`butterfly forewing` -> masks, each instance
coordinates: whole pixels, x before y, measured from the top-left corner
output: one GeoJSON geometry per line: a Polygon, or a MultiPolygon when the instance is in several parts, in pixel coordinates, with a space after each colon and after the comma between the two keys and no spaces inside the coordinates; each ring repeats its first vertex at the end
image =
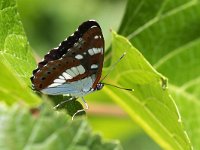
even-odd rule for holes
{"type": "Polygon", "coordinates": [[[87,21],[80,25],[79,27],[74,33],[74,34],[61,43],[59,47],[52,50],[45,56],[43,61],[38,64],[38,68],[33,71],[33,75],[31,79],[34,89],[38,91],[47,90],[47,94],[52,94],[59,93],[64,94],[66,89],[66,94],[74,93],[78,93],[85,90],[86,91],[95,88],[101,76],[102,68],[103,64],[104,46],[104,40],[101,29],[96,21],[87,21]],[[74,86],[79,86],[79,90],[74,86]],[[49,90],[49,88],[54,88],[53,90],[49,90]],[[53,91],[54,93],[50,93],[53,91]],[[64,90],[61,92],[59,91],[64,90]],[[83,87],[86,86],[86,88],[83,87]]]}

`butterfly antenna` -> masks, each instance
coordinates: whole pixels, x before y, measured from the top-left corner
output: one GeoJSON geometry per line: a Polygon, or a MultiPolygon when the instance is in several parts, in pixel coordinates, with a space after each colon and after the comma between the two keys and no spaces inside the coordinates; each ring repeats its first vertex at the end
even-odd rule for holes
{"type": "Polygon", "coordinates": [[[124,52],[120,58],[113,64],[108,72],[100,81],[101,82],[108,76],[115,67],[121,60],[126,54],[126,52],[124,52]]]}
{"type": "Polygon", "coordinates": [[[121,87],[114,85],[106,83],[102,83],[105,85],[111,86],[119,89],[130,91],[134,91],[134,89],[121,87]]]}

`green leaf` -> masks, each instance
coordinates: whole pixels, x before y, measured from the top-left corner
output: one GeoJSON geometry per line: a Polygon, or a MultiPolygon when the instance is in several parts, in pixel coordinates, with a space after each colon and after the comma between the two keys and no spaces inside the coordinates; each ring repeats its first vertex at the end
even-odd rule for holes
{"type": "Polygon", "coordinates": [[[131,118],[143,128],[159,145],[165,149],[171,149],[178,150],[185,149],[190,149],[190,144],[183,130],[179,114],[175,104],[173,100],[169,94],[167,88],[167,81],[165,77],[160,74],[149,64],[138,50],[131,45],[127,39],[114,33],[113,32],[112,53],[112,64],[117,61],[124,52],[126,52],[126,55],[115,68],[110,75],[107,82],[124,87],[128,88],[132,88],[135,90],[133,92],[129,91],[122,91],[122,90],[105,86],[103,92],[111,98],[123,108],[129,114],[131,118]]]}
{"type": "Polygon", "coordinates": [[[158,71],[167,76],[170,82],[169,89],[177,104],[185,127],[194,149],[200,149],[200,135],[199,128],[200,124],[199,120],[200,108],[200,90],[199,86],[200,82],[200,30],[200,0],[175,0],[171,1],[167,0],[156,0],[150,1],[144,0],[140,1],[136,0],[135,1],[129,0],[123,21],[119,33],[127,37],[135,47],[137,47],[147,59],[158,71]]]}
{"type": "Polygon", "coordinates": [[[66,116],[65,113],[60,112],[60,113],[53,111],[52,106],[49,107],[46,103],[38,114],[31,114],[28,109],[20,107],[15,105],[9,109],[1,106],[0,113],[0,149],[9,150],[23,150],[21,149],[28,150],[34,150],[38,149],[43,150],[56,150],[54,149],[61,150],[65,149],[74,150],[103,150],[101,149],[110,150],[120,150],[122,149],[118,141],[103,141],[99,135],[93,134],[91,128],[89,127],[87,122],[81,119],[77,119],[72,122],[71,117],[66,116]]]}
{"type": "Polygon", "coordinates": [[[16,102],[21,101],[32,106],[39,104],[40,100],[37,96],[32,93],[29,87],[31,85],[30,80],[31,72],[35,65],[35,62],[31,53],[29,44],[28,44],[23,27],[18,14],[15,0],[0,0],[0,68],[2,72],[0,82],[0,94],[2,95],[1,100],[8,104],[12,104],[16,102]]]}

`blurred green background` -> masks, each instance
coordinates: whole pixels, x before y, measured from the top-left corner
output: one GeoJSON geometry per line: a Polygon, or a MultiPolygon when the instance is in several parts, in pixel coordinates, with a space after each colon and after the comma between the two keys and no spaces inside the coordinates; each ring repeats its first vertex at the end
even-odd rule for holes
{"type": "MultiPolygon", "coordinates": [[[[119,27],[126,7],[126,0],[75,0],[77,1],[69,0],[58,0],[60,1],[52,0],[18,0],[18,6],[22,21],[30,44],[40,60],[43,56],[48,51],[53,48],[58,46],[58,44],[68,36],[72,34],[81,23],[89,19],[94,19],[98,21],[102,28],[107,49],[110,45],[111,37],[110,29],[116,30],[116,32],[119,27]]],[[[90,107],[88,114],[88,119],[92,126],[94,130],[101,133],[107,139],[111,138],[120,140],[125,150],[132,150],[130,149],[143,150],[149,149],[154,150],[158,150],[161,148],[155,143],[137,126],[133,124],[132,120],[117,106],[110,100],[106,100],[102,98],[91,102],[89,95],[86,99],[90,107]]]]}
{"type": "Polygon", "coordinates": [[[82,22],[90,19],[94,19],[98,21],[102,28],[106,42],[106,46],[108,46],[111,39],[110,28],[117,30],[120,24],[126,4],[126,0],[95,0],[97,1],[87,0],[83,1],[79,0],[74,1],[70,0],[61,0],[57,1],[53,0],[45,0],[41,1],[37,0],[18,0],[18,4],[19,10],[23,23],[25,29],[31,45],[34,50],[42,56],[50,49],[58,46],[58,44],[68,36],[71,35],[82,22]]]}

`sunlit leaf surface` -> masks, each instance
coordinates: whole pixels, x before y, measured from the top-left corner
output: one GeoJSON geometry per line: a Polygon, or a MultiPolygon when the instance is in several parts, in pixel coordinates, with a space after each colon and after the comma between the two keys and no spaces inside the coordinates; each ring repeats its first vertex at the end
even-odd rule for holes
{"type": "Polygon", "coordinates": [[[13,0],[1,0],[0,3],[0,68],[1,72],[0,85],[0,93],[1,95],[0,100],[8,104],[12,104],[19,101],[33,106],[38,104],[40,101],[36,95],[32,93],[30,86],[31,86],[29,77],[30,78],[32,70],[31,69],[36,64],[31,53],[29,45],[26,37],[17,11],[16,2],[13,0]]]}
{"type": "Polygon", "coordinates": [[[122,87],[127,87],[135,89],[133,92],[129,91],[125,91],[118,89],[105,86],[103,92],[111,98],[123,108],[132,118],[136,122],[158,143],[165,149],[190,149],[190,145],[185,133],[181,124],[181,119],[173,99],[169,95],[167,87],[167,81],[165,77],[160,74],[149,64],[138,50],[134,48],[128,40],[123,37],[113,33],[112,54],[112,64],[117,61],[124,52],[126,52],[126,55],[112,72],[108,78],[108,82],[118,85],[122,87]]]}
{"type": "Polygon", "coordinates": [[[169,89],[179,109],[184,125],[185,130],[186,130],[194,148],[195,149],[200,149],[199,139],[200,135],[199,129],[200,123],[199,119],[200,109],[200,90],[199,86],[200,82],[200,30],[200,0],[175,0],[171,1],[167,0],[154,0],[150,1],[144,0],[129,0],[123,21],[119,33],[127,37],[136,48],[138,48],[145,57],[155,68],[169,79],[169,89]]]}

